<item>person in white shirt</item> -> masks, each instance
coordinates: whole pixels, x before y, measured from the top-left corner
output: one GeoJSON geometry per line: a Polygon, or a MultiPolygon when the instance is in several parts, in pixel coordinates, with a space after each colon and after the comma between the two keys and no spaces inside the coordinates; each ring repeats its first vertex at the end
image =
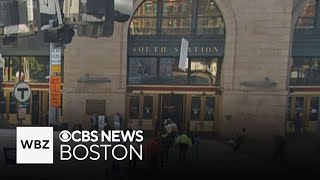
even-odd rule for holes
{"type": "Polygon", "coordinates": [[[114,129],[119,130],[121,129],[121,118],[119,113],[116,113],[114,116],[113,121],[114,119],[114,129]]]}

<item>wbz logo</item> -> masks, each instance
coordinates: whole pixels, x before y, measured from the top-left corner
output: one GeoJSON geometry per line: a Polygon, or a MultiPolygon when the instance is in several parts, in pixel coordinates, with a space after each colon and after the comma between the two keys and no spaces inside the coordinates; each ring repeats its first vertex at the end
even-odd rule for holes
{"type": "Polygon", "coordinates": [[[53,164],[53,127],[17,127],[17,136],[16,140],[17,150],[17,164],[53,164]]]}
{"type": "Polygon", "coordinates": [[[50,149],[48,145],[48,143],[51,141],[47,140],[30,140],[32,141],[28,140],[24,140],[26,141],[21,140],[21,144],[24,150],[25,149],[33,149],[31,148],[38,149],[50,149]]]}

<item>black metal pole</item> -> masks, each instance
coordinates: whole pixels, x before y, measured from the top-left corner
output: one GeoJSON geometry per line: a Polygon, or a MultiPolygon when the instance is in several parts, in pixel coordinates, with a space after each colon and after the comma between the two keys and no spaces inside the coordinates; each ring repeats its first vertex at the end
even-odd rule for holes
{"type": "MultiPolygon", "coordinates": [[[[3,75],[4,67],[0,67],[0,102],[1,104],[3,100],[5,102],[4,94],[3,87],[2,82],[3,84],[3,75]]],[[[0,110],[0,120],[3,120],[4,119],[3,116],[2,112],[0,110]]]]}
{"type": "MultiPolygon", "coordinates": [[[[5,59],[3,58],[1,52],[0,54],[0,102],[1,106],[6,106],[6,103],[4,94],[3,85],[3,81],[4,79],[3,74],[5,70],[5,59]]],[[[0,126],[9,127],[5,120],[5,112],[6,114],[5,108],[1,107],[0,116],[0,126]]]]}

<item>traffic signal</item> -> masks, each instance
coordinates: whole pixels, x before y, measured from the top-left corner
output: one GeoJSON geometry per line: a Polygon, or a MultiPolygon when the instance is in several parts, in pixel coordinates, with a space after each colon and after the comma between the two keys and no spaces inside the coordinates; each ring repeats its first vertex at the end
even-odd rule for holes
{"type": "Polygon", "coordinates": [[[130,18],[133,12],[133,0],[114,0],[115,4],[114,5],[114,21],[122,23],[125,22],[127,22],[130,18]]]}
{"type": "Polygon", "coordinates": [[[101,37],[108,37],[112,36],[114,28],[114,22],[121,22],[119,23],[127,22],[130,18],[133,12],[133,0],[94,0],[80,1],[64,0],[64,5],[63,9],[64,15],[64,23],[65,23],[74,27],[77,28],[77,33],[79,37],[92,37],[96,38],[101,37]]]}
{"type": "Polygon", "coordinates": [[[108,37],[112,36],[114,27],[114,22],[118,22],[122,23],[127,22],[130,18],[133,12],[133,0],[111,0],[114,2],[113,6],[111,6],[107,7],[106,11],[108,15],[108,17],[112,17],[113,19],[112,21],[106,22],[105,23],[103,27],[103,32],[101,35],[101,37],[108,37]]]}
{"type": "Polygon", "coordinates": [[[68,44],[72,42],[72,39],[75,34],[74,29],[68,26],[65,26],[59,29],[49,30],[44,32],[44,42],[49,43],[66,44],[68,44]]]}

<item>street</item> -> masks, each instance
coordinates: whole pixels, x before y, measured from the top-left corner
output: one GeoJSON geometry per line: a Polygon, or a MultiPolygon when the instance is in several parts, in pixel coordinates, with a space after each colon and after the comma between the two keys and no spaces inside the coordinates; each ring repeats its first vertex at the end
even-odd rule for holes
{"type": "MultiPolygon", "coordinates": [[[[210,176],[210,177],[221,176],[243,176],[266,175],[274,177],[292,175],[302,175],[307,176],[316,173],[317,167],[319,167],[319,142],[318,137],[312,135],[290,136],[287,137],[286,155],[283,163],[273,161],[273,143],[265,143],[249,140],[236,152],[225,142],[214,138],[210,138],[202,137],[199,149],[199,160],[192,160],[191,150],[189,147],[186,161],[179,160],[179,148],[176,144],[170,149],[168,161],[165,161],[163,167],[160,166],[160,160],[157,169],[152,169],[146,159],[137,162],[136,168],[128,167],[128,162],[115,162],[120,166],[116,168],[114,162],[101,160],[97,161],[70,161],[64,162],[55,160],[54,165],[9,165],[5,165],[4,146],[15,146],[15,130],[1,129],[0,134],[1,156],[0,160],[2,166],[0,174],[0,178],[21,177],[41,177],[45,179],[52,177],[61,179],[66,178],[89,179],[93,177],[96,179],[104,179],[108,176],[123,176],[130,178],[145,176],[159,177],[174,176],[188,176],[193,175],[201,177],[210,176]]],[[[145,134],[145,142],[149,141],[153,138],[150,134],[145,134]]]]}

